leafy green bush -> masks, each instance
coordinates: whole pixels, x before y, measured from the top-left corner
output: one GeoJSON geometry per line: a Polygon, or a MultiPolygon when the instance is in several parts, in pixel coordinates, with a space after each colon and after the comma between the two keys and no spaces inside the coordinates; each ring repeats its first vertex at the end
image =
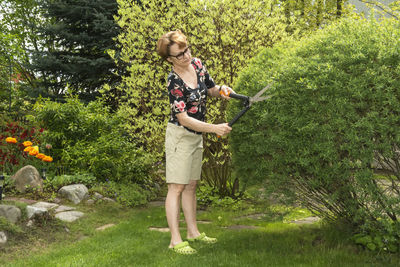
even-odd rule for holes
{"type": "Polygon", "coordinates": [[[96,177],[90,174],[76,174],[72,175],[61,175],[53,177],[49,177],[48,179],[44,180],[44,188],[45,190],[49,190],[58,191],[61,187],[74,184],[83,184],[89,188],[95,185],[96,183],[96,177]]]}
{"type": "Polygon", "coordinates": [[[150,169],[149,157],[145,154],[143,150],[137,148],[137,146],[131,142],[125,137],[117,133],[109,133],[98,138],[96,142],[79,142],[72,146],[68,146],[64,151],[64,159],[69,163],[71,168],[75,170],[86,170],[92,173],[98,178],[104,181],[105,179],[116,180],[132,181],[141,183],[148,179],[149,167],[150,169]]]}
{"type": "Polygon", "coordinates": [[[48,143],[52,144],[55,154],[54,158],[58,159],[62,158],[62,150],[67,146],[75,144],[82,141],[94,142],[103,134],[109,132],[121,122],[115,116],[109,116],[109,112],[107,108],[103,106],[100,101],[93,101],[86,106],[76,97],[70,96],[66,99],[66,103],[59,103],[43,99],[39,99],[34,108],[34,115],[27,116],[32,120],[43,125],[47,131],[45,131],[46,139],[48,143]]]}
{"type": "Polygon", "coordinates": [[[122,183],[118,183],[113,181],[108,181],[100,184],[93,188],[92,192],[93,191],[97,192],[107,197],[118,200],[117,202],[125,206],[131,207],[146,204],[150,199],[154,197],[154,190],[148,190],[144,189],[140,186],[138,184],[126,182],[122,183]]]}
{"type": "Polygon", "coordinates": [[[218,191],[218,189],[207,185],[208,184],[203,184],[197,188],[197,203],[201,206],[206,207],[210,206],[213,207],[226,208],[232,210],[238,210],[244,208],[245,204],[245,200],[249,197],[245,192],[239,193],[233,196],[221,196],[218,191]]]}
{"type": "MultiPolygon", "coordinates": [[[[234,128],[232,135],[235,171],[244,181],[269,180],[271,186],[282,189],[300,199],[307,207],[332,220],[343,219],[358,232],[365,234],[378,231],[395,237],[398,247],[400,234],[398,219],[400,212],[400,160],[399,153],[400,141],[399,106],[400,92],[400,23],[387,20],[382,22],[350,19],[315,33],[312,37],[298,41],[287,42],[272,49],[264,50],[241,77],[237,87],[237,93],[252,95],[269,83],[273,82],[273,88],[269,92],[273,97],[266,102],[256,104],[234,128]],[[376,171],[383,174],[389,183],[375,178],[376,171]]],[[[239,107],[234,105],[230,112],[235,113],[239,107]]]]}
{"type": "Polygon", "coordinates": [[[122,119],[115,114],[110,113],[108,109],[99,101],[91,102],[86,106],[76,98],[70,96],[65,103],[57,103],[49,101],[42,101],[36,105],[36,115],[33,119],[43,124],[46,129],[44,138],[49,143],[53,145],[54,157],[57,164],[61,164],[68,167],[70,172],[87,172],[91,173],[98,179],[104,181],[107,179],[112,180],[120,180],[136,182],[143,182],[142,179],[149,179],[150,163],[151,154],[145,152],[138,148],[137,142],[129,138],[128,134],[122,127],[123,123],[122,119]]]}

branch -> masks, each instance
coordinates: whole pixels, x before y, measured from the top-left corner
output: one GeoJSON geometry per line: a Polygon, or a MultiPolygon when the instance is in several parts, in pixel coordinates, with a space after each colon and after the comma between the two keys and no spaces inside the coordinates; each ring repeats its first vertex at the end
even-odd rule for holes
{"type": "Polygon", "coordinates": [[[381,3],[376,1],[370,0],[372,1],[366,0],[358,0],[363,3],[372,5],[380,9],[384,12],[390,15],[396,19],[399,20],[399,17],[393,13],[396,11],[391,10],[389,7],[385,6],[381,3]]]}

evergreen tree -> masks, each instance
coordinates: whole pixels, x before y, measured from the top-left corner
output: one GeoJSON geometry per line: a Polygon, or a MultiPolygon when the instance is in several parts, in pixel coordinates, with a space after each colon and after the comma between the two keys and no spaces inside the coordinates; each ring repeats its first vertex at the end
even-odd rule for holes
{"type": "Polygon", "coordinates": [[[118,72],[116,64],[109,56],[106,51],[110,49],[116,50],[116,45],[113,40],[119,33],[119,28],[112,16],[117,15],[118,7],[116,0],[43,0],[42,5],[47,11],[46,15],[51,18],[52,23],[40,29],[41,33],[47,37],[49,42],[53,42],[53,48],[47,51],[34,54],[32,68],[44,74],[42,86],[56,95],[63,95],[67,93],[77,93],[85,100],[92,100],[97,96],[99,88],[106,83],[112,85],[117,83],[121,79],[113,73],[118,72]]]}

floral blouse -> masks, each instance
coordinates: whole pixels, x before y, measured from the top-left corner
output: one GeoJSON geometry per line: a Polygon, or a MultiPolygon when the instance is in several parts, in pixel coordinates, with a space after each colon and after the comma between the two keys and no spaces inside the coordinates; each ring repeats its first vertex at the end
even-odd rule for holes
{"type": "MultiPolygon", "coordinates": [[[[172,70],[168,76],[168,83],[167,85],[170,103],[171,111],[169,122],[180,126],[176,115],[180,113],[187,112],[188,116],[201,121],[205,121],[206,108],[207,90],[215,86],[214,80],[210,76],[206,69],[206,68],[198,58],[193,58],[191,63],[195,70],[197,75],[197,81],[198,85],[197,88],[190,88],[179,76],[179,75],[172,70]]],[[[186,127],[185,128],[190,131],[198,134],[202,134],[186,127]]]]}

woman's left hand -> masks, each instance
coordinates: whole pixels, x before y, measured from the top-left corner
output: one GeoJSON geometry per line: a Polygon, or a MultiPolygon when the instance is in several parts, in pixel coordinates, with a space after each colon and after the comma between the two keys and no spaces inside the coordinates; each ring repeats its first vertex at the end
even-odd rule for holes
{"type": "Polygon", "coordinates": [[[233,89],[229,87],[224,85],[221,85],[220,88],[219,92],[221,97],[222,98],[228,100],[230,99],[229,95],[231,94],[229,93],[236,93],[232,90],[233,89]]]}

